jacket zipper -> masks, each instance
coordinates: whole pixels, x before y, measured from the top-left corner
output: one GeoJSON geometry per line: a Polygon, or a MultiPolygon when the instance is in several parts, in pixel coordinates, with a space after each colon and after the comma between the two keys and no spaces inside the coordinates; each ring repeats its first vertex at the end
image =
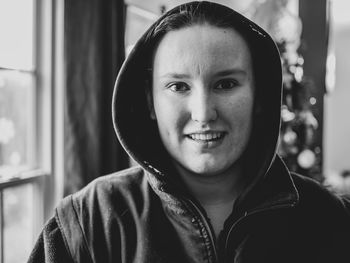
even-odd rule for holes
{"type": "Polygon", "coordinates": [[[210,238],[211,243],[213,252],[214,252],[215,262],[219,262],[214,238],[213,239],[213,234],[210,226],[207,220],[203,214],[197,206],[192,200],[188,200],[189,202],[196,211],[198,214],[203,223],[210,238]]]}
{"type": "MultiPolygon", "coordinates": [[[[294,202],[293,204],[283,205],[278,205],[268,208],[255,210],[251,212],[245,212],[245,214],[241,217],[233,224],[231,226],[229,231],[228,232],[225,242],[225,251],[227,251],[228,247],[228,242],[230,235],[235,227],[237,226],[237,224],[247,217],[263,212],[272,211],[277,209],[286,208],[290,208],[295,206],[294,202]]],[[[195,210],[204,224],[205,228],[209,235],[213,251],[214,252],[215,262],[219,262],[217,251],[211,228],[207,220],[203,214],[197,206],[192,200],[188,200],[188,201],[195,210]]]]}
{"type": "Polygon", "coordinates": [[[231,226],[226,237],[225,244],[225,251],[227,251],[228,247],[228,241],[231,234],[233,230],[237,225],[239,223],[245,218],[246,218],[255,214],[257,214],[263,212],[272,211],[277,209],[286,208],[291,208],[295,206],[295,203],[291,204],[285,205],[276,205],[272,207],[263,209],[254,210],[251,212],[245,212],[245,214],[241,217],[233,224],[231,226]]]}

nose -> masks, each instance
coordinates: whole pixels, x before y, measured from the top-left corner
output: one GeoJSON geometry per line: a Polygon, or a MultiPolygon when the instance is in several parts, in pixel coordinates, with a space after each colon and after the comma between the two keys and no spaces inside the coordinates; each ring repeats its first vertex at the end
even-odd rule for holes
{"type": "Polygon", "coordinates": [[[214,121],[217,117],[216,103],[215,101],[214,94],[211,94],[209,90],[203,88],[199,88],[191,94],[191,97],[189,105],[191,113],[191,119],[194,121],[204,124],[214,121]]]}

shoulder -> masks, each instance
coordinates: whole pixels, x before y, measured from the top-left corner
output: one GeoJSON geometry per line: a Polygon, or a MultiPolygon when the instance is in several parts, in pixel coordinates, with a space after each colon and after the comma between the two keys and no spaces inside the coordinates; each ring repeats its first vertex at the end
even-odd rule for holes
{"type": "Polygon", "coordinates": [[[70,206],[79,213],[82,209],[86,212],[95,212],[95,210],[114,209],[114,212],[124,213],[122,211],[128,208],[126,206],[136,198],[142,197],[148,189],[148,182],[144,170],[140,167],[133,167],[115,173],[99,177],[91,182],[81,190],[63,199],[57,208],[59,210],[69,209],[70,206]]]}
{"type": "Polygon", "coordinates": [[[307,199],[314,199],[326,201],[333,203],[335,202],[335,203],[339,202],[341,198],[329,189],[327,188],[317,181],[311,178],[295,173],[291,173],[292,178],[298,191],[302,198],[307,199]]]}
{"type": "Polygon", "coordinates": [[[342,218],[350,220],[350,204],[348,200],[338,195],[318,182],[308,177],[300,175],[295,173],[291,173],[292,178],[295,185],[298,191],[299,195],[299,207],[302,209],[307,210],[311,213],[321,216],[321,215],[325,218],[342,218]]]}
{"type": "Polygon", "coordinates": [[[129,188],[142,183],[145,178],[145,174],[143,168],[136,166],[107,175],[99,177],[88,184],[88,185],[78,192],[73,195],[78,198],[87,194],[91,192],[101,191],[105,192],[106,191],[122,189],[129,188]]]}
{"type": "MultiPolygon", "coordinates": [[[[92,225],[96,228],[99,223],[103,227],[102,222],[117,223],[122,220],[123,215],[128,211],[136,211],[144,209],[145,203],[143,200],[147,200],[151,191],[144,170],[139,167],[134,167],[97,178],[79,191],[64,198],[59,204],[56,209],[56,217],[61,229],[71,229],[74,227],[84,229],[92,225]]],[[[134,216],[137,217],[136,213],[134,216]]]]}
{"type": "Polygon", "coordinates": [[[318,252],[322,251],[325,262],[350,262],[349,257],[348,248],[350,232],[350,207],[348,201],[325,187],[319,183],[307,177],[292,173],[292,177],[299,194],[299,204],[295,207],[294,211],[291,215],[290,219],[292,223],[296,228],[292,228],[294,232],[298,234],[303,239],[298,242],[303,242],[308,245],[310,249],[318,252]]]}
{"type": "MultiPolygon", "coordinates": [[[[131,228],[136,225],[143,211],[148,211],[149,202],[147,201],[152,193],[143,169],[139,167],[134,167],[115,173],[100,177],[89,184],[77,193],[65,197],[56,208],[55,218],[66,244],[74,258],[89,255],[90,258],[94,258],[93,251],[101,249],[96,247],[103,242],[112,240],[118,248],[120,235],[126,231],[127,227],[131,228]]],[[[83,260],[81,262],[88,262],[83,260]]]]}
{"type": "MultiPolygon", "coordinates": [[[[70,252],[65,243],[61,232],[55,219],[51,218],[45,225],[37,240],[28,260],[28,263],[43,262],[50,263],[54,262],[59,263],[73,263],[72,256],[69,252],[70,252]]],[[[86,260],[83,262],[90,262],[92,261],[86,260]]]]}

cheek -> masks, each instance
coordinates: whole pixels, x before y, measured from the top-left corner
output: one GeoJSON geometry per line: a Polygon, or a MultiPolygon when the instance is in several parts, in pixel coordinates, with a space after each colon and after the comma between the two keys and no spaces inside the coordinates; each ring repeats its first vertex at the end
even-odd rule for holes
{"type": "Polygon", "coordinates": [[[159,130],[160,130],[161,134],[169,136],[175,135],[177,130],[180,130],[183,125],[184,121],[184,105],[183,105],[177,101],[175,101],[165,94],[155,94],[153,98],[154,104],[154,108],[159,130]]]}
{"type": "Polygon", "coordinates": [[[251,122],[252,122],[253,104],[253,100],[249,93],[248,95],[243,95],[227,101],[227,102],[222,110],[223,111],[227,121],[229,122],[232,129],[237,130],[237,129],[243,132],[250,132],[251,122]]]}

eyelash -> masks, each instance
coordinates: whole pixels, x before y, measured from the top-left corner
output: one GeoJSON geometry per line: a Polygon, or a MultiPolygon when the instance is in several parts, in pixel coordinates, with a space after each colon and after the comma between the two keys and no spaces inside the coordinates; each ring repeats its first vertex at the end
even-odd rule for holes
{"type": "Polygon", "coordinates": [[[184,92],[190,89],[188,85],[186,83],[182,82],[177,82],[175,83],[169,83],[171,84],[167,85],[167,88],[174,92],[184,92]]]}
{"type": "MultiPolygon", "coordinates": [[[[216,85],[215,83],[214,89],[219,90],[230,90],[236,88],[239,84],[237,80],[231,79],[222,79],[224,80],[220,80],[216,85]],[[226,84],[229,84],[229,87],[224,87],[222,86],[226,84]]],[[[173,92],[177,92],[182,93],[187,91],[191,89],[190,88],[189,85],[183,82],[177,82],[173,83],[170,83],[165,87],[173,92]]]]}
{"type": "Polygon", "coordinates": [[[226,90],[230,90],[236,88],[239,84],[237,80],[231,79],[226,79],[219,81],[215,87],[215,89],[226,90]],[[224,84],[230,84],[230,86],[228,87],[219,87],[222,86],[224,84]]]}

